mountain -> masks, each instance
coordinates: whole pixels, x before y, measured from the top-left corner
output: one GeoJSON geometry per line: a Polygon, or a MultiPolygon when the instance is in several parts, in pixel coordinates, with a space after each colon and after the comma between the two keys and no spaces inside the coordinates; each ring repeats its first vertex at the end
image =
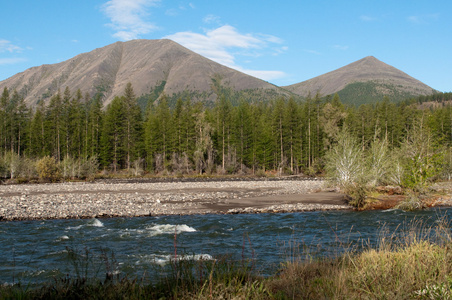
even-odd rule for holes
{"type": "Polygon", "coordinates": [[[310,93],[313,97],[318,91],[323,96],[339,93],[342,102],[352,104],[373,103],[382,100],[384,96],[388,96],[392,101],[397,101],[416,96],[434,94],[435,90],[416,79],[397,69],[379,60],[372,56],[369,56],[362,59],[335,70],[303,82],[283,87],[286,89],[298,95],[305,97],[310,93]]]}
{"type": "Polygon", "coordinates": [[[104,104],[108,104],[116,95],[122,95],[125,87],[128,82],[132,83],[135,93],[138,97],[142,96],[153,95],[157,97],[163,92],[170,97],[177,97],[181,95],[189,95],[193,100],[206,101],[215,101],[220,92],[228,92],[229,96],[239,93],[261,97],[272,97],[279,94],[287,94],[287,92],[269,83],[219,64],[193,52],[170,40],[134,40],[126,42],[119,42],[81,54],[63,62],[55,64],[33,67],[0,82],[0,91],[5,88],[15,89],[24,97],[27,104],[33,106],[41,100],[46,101],[59,90],[63,92],[67,85],[73,93],[79,88],[84,95],[87,91],[92,96],[99,94],[103,95],[104,104]]]}

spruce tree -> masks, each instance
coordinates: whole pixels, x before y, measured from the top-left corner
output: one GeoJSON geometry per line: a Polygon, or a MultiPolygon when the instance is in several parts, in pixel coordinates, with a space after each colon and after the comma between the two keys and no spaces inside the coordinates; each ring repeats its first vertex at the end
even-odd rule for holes
{"type": "Polygon", "coordinates": [[[57,94],[52,97],[46,111],[46,128],[45,133],[47,134],[48,144],[47,142],[48,150],[59,162],[61,159],[62,130],[62,124],[63,108],[61,96],[60,91],[58,91],[57,94]]]}
{"type": "Polygon", "coordinates": [[[124,145],[126,154],[126,163],[127,169],[130,169],[131,163],[132,161],[140,156],[140,152],[142,141],[141,134],[142,136],[142,128],[141,111],[138,105],[136,97],[131,83],[129,82],[125,87],[123,99],[124,101],[126,129],[124,145]]]}
{"type": "Polygon", "coordinates": [[[44,116],[45,111],[44,102],[40,101],[33,115],[32,119],[30,123],[30,131],[28,151],[27,151],[29,155],[36,158],[51,154],[45,151],[50,147],[46,147],[45,121],[45,114],[44,116]]]}
{"type": "Polygon", "coordinates": [[[7,131],[8,113],[7,108],[9,104],[10,100],[9,90],[5,87],[3,90],[0,100],[0,149],[2,150],[3,154],[6,153],[7,149],[7,142],[8,136],[7,131]]]}
{"type": "Polygon", "coordinates": [[[126,113],[126,105],[123,97],[115,97],[111,103],[107,107],[105,114],[101,139],[102,148],[101,151],[101,161],[104,166],[112,165],[113,172],[116,172],[126,161],[126,155],[127,145],[125,144],[127,132],[126,122],[127,118],[126,113]]]}

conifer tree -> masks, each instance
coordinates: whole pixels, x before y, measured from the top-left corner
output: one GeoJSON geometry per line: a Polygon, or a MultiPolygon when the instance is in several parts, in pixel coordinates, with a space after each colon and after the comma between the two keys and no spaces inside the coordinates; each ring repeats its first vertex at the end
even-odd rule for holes
{"type": "Polygon", "coordinates": [[[226,157],[228,148],[227,148],[229,140],[229,136],[231,113],[231,105],[230,100],[229,102],[223,94],[218,101],[215,108],[216,114],[216,128],[215,128],[217,144],[221,153],[221,160],[222,170],[225,171],[226,161],[226,157]]]}
{"type": "MultiPolygon", "coordinates": [[[[82,103],[82,94],[79,88],[76,93],[74,97],[69,97],[68,100],[64,99],[65,107],[65,112],[66,120],[65,118],[66,136],[66,142],[67,156],[74,158],[81,158],[83,150],[83,145],[85,121],[85,109],[82,103]]],[[[63,97],[67,99],[67,96],[63,97]]]]}
{"type": "Polygon", "coordinates": [[[7,141],[8,137],[7,132],[7,127],[8,113],[7,108],[9,104],[10,100],[9,90],[5,87],[2,93],[0,100],[0,145],[3,153],[6,153],[7,149],[7,141]]]}
{"type": "Polygon", "coordinates": [[[298,168],[295,167],[299,165],[297,164],[295,156],[295,151],[299,148],[298,145],[300,142],[299,138],[300,120],[300,115],[298,106],[294,99],[291,96],[285,106],[284,113],[284,131],[285,139],[284,144],[286,145],[290,158],[290,169],[292,173],[297,173],[298,168]]]}
{"type": "Polygon", "coordinates": [[[126,105],[123,97],[115,97],[111,103],[107,107],[105,114],[101,139],[102,146],[101,153],[101,160],[103,165],[107,166],[112,163],[113,171],[115,172],[125,163],[127,146],[125,143],[126,139],[127,131],[126,123],[127,117],[125,113],[126,111],[126,105]]]}
{"type": "Polygon", "coordinates": [[[48,138],[48,144],[47,142],[49,152],[59,161],[61,160],[61,155],[62,121],[62,116],[63,108],[61,96],[60,91],[58,91],[57,94],[51,97],[49,105],[46,112],[46,128],[45,132],[49,135],[45,138],[48,138]]]}
{"type": "Polygon", "coordinates": [[[45,151],[49,148],[46,146],[45,123],[45,114],[44,116],[45,111],[44,102],[40,101],[33,115],[32,119],[30,123],[30,131],[29,140],[28,151],[27,151],[29,155],[36,158],[43,157],[50,154],[45,151]]]}
{"type": "Polygon", "coordinates": [[[146,149],[149,163],[153,161],[158,154],[161,158],[161,161],[154,161],[154,164],[158,163],[158,166],[155,166],[157,170],[155,171],[160,171],[165,168],[169,153],[171,153],[172,129],[172,125],[171,123],[172,119],[166,95],[163,95],[159,100],[157,106],[149,108],[145,127],[146,135],[146,149]]]}
{"type": "Polygon", "coordinates": [[[100,99],[100,96],[96,96],[93,100],[89,105],[88,115],[87,138],[86,136],[87,142],[87,152],[90,157],[94,157],[100,155],[101,149],[101,138],[103,127],[103,122],[104,114],[102,111],[102,103],[100,99]]]}
{"type": "Polygon", "coordinates": [[[284,98],[280,97],[275,101],[273,109],[273,131],[275,134],[275,144],[279,146],[275,150],[275,165],[277,165],[280,173],[282,173],[283,169],[285,166],[284,139],[284,110],[285,102],[284,98]]]}
{"type": "Polygon", "coordinates": [[[17,143],[17,154],[20,156],[24,151],[26,149],[27,143],[26,143],[29,132],[29,123],[31,118],[30,111],[26,105],[22,96],[19,96],[16,91],[13,95],[17,95],[18,99],[15,118],[14,122],[16,129],[15,128],[17,143]]]}
{"type": "Polygon", "coordinates": [[[124,99],[126,130],[125,137],[125,143],[124,141],[126,156],[126,165],[128,170],[130,169],[131,163],[136,158],[140,155],[142,127],[141,112],[137,102],[135,94],[133,90],[132,84],[129,82],[125,87],[123,99],[124,99]]]}
{"type": "Polygon", "coordinates": [[[251,137],[252,135],[253,125],[251,121],[251,108],[249,103],[243,99],[239,99],[239,105],[234,110],[234,124],[235,128],[233,132],[235,133],[235,148],[238,149],[238,158],[240,161],[240,169],[243,173],[243,166],[252,164],[252,142],[251,137]]]}

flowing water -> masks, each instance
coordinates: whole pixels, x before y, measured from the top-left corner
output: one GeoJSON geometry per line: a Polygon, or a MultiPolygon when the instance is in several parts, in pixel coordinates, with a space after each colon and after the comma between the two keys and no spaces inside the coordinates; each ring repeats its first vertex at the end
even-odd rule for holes
{"type": "Polygon", "coordinates": [[[382,238],[396,237],[406,231],[412,230],[412,226],[430,228],[443,219],[451,220],[452,209],[432,209],[418,212],[406,212],[398,210],[355,212],[348,211],[311,212],[282,214],[201,215],[130,218],[54,220],[36,221],[0,222],[0,284],[49,282],[55,277],[83,275],[87,272],[91,276],[113,271],[122,274],[127,274],[129,278],[141,277],[174,259],[209,260],[225,255],[238,260],[252,260],[263,275],[274,273],[280,264],[299,255],[312,257],[325,256],[334,257],[348,250],[377,245],[382,238]]]}

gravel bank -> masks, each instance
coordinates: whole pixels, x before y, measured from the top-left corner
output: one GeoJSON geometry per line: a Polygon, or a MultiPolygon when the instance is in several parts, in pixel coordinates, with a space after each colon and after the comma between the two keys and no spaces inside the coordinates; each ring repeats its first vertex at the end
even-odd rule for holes
{"type": "Polygon", "coordinates": [[[343,195],[333,192],[323,192],[323,181],[283,180],[258,180],[252,181],[179,182],[159,182],[147,183],[139,182],[129,183],[105,182],[8,185],[0,185],[0,220],[54,219],[106,217],[128,217],[158,215],[184,214],[282,212],[339,209],[351,209],[346,204],[343,195]]]}

